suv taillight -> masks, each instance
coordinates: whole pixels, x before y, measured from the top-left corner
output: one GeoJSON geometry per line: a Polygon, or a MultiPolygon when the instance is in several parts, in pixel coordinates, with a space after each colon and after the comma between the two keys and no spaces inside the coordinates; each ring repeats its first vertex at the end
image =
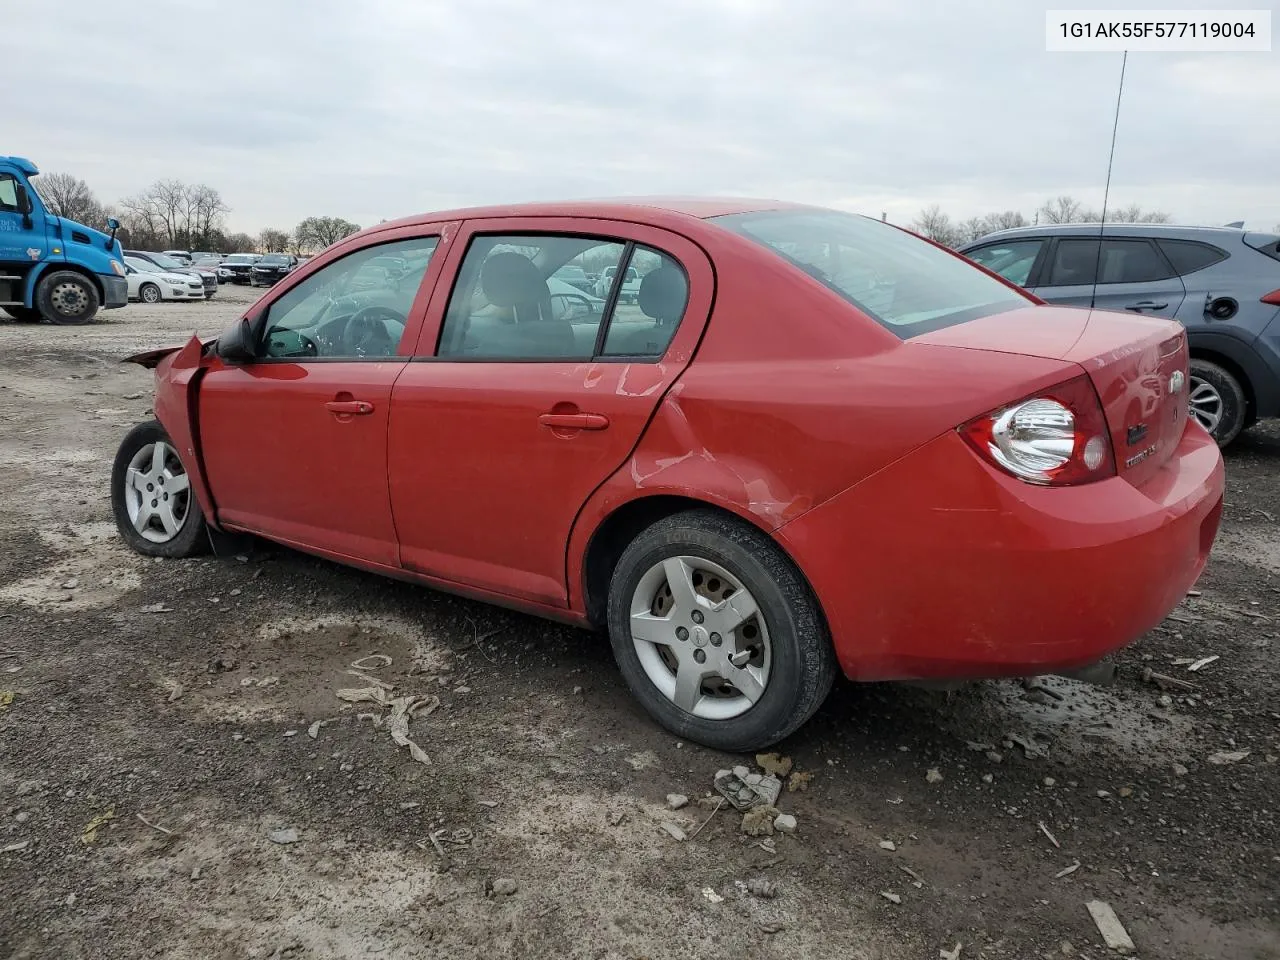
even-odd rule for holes
{"type": "Polygon", "coordinates": [[[1280,289],[1277,289],[1261,297],[1261,302],[1276,306],[1280,306],[1280,289]]]}
{"type": "Polygon", "coordinates": [[[1091,482],[1116,475],[1114,455],[1104,413],[1096,392],[1087,375],[1081,375],[1033,396],[982,415],[959,428],[961,435],[983,459],[1026,482],[1043,485],[1060,486],[1091,482]]]}

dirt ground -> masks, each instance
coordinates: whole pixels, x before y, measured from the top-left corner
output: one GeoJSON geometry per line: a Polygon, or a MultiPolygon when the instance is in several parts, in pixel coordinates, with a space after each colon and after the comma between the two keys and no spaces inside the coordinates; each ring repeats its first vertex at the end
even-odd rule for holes
{"type": "Polygon", "coordinates": [[[1002,681],[949,694],[895,686],[839,686],[818,716],[781,748],[813,782],[779,800],[799,830],[768,842],[740,832],[741,815],[700,805],[718,768],[753,762],[678,742],[651,723],[624,690],[604,639],[251,542],[229,556],[149,562],[126,550],[110,522],[107,475],[118,439],[150,410],[151,373],[116,361],[133,351],[221,330],[251,298],[248,290],[224,287],[211,303],[125,307],[89,328],[0,324],[0,957],[15,958],[628,958],[840,958],[844,959],[1106,957],[1085,902],[1109,902],[1146,958],[1280,958],[1280,426],[1251,430],[1228,455],[1229,490],[1222,536],[1198,589],[1167,622],[1119,656],[1123,677],[1110,689],[1047,680],[1061,700],[1002,681]],[[367,716],[385,711],[339,700],[336,690],[369,685],[346,671],[372,653],[366,672],[403,694],[439,697],[439,708],[409,725],[431,765],[417,762],[367,716]],[[1166,692],[1141,678],[1145,667],[1195,684],[1166,692]],[[688,794],[690,806],[668,811],[666,794],[688,794]],[[1187,659],[1221,658],[1191,673],[1187,659]],[[679,843],[662,823],[692,835],[679,843]]]}

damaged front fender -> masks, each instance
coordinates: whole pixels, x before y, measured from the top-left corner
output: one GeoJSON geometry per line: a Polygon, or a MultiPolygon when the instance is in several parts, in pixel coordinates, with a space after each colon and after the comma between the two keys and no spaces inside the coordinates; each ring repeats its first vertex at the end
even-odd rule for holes
{"type": "Polygon", "coordinates": [[[194,335],[184,346],[150,350],[129,356],[122,361],[139,365],[155,371],[155,397],[153,405],[155,416],[168,434],[190,478],[191,488],[209,526],[218,530],[215,506],[207,483],[199,437],[197,393],[200,381],[211,358],[205,351],[206,342],[194,335]]]}

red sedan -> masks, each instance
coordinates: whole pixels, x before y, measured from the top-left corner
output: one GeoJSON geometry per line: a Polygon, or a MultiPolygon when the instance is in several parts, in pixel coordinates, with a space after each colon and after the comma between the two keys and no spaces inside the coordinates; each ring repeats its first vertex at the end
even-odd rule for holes
{"type": "Polygon", "coordinates": [[[959,256],[878,220],[810,207],[733,200],[638,200],[458,210],[378,225],[338,243],[280,282],[220,338],[129,358],[157,371],[156,421],[137,426],[121,443],[112,478],[114,512],[123,538],[144,555],[182,557],[208,545],[207,528],[247,532],[352,565],[607,632],[626,682],[649,713],[679,736],[729,750],[760,748],[793,732],[821,705],[838,668],[855,680],[978,678],[1063,672],[1091,664],[1159,623],[1201,574],[1220,521],[1224,470],[1216,444],[1187,414],[1187,343],[1174,322],[1047,305],[959,256]],[[589,296],[556,275],[563,268],[616,278],[606,297],[589,296]],[[622,303],[617,278],[640,274],[637,304],[622,303]]]}

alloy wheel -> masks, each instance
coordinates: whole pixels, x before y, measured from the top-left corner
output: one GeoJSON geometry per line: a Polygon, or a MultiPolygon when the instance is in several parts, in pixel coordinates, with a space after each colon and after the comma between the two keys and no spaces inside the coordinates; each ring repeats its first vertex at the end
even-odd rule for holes
{"type": "Polygon", "coordinates": [[[704,720],[727,720],[743,714],[758,702],[767,688],[773,663],[768,629],[756,601],[740,580],[718,564],[691,555],[668,558],[652,566],[641,578],[633,594],[630,610],[631,637],[642,668],[653,686],[680,709],[704,720]]]}
{"type": "Polygon", "coordinates": [[[1190,379],[1190,390],[1188,396],[1189,412],[1211,435],[1218,427],[1222,419],[1224,407],[1224,401],[1218,390],[1208,381],[1192,375],[1190,379]]]}

